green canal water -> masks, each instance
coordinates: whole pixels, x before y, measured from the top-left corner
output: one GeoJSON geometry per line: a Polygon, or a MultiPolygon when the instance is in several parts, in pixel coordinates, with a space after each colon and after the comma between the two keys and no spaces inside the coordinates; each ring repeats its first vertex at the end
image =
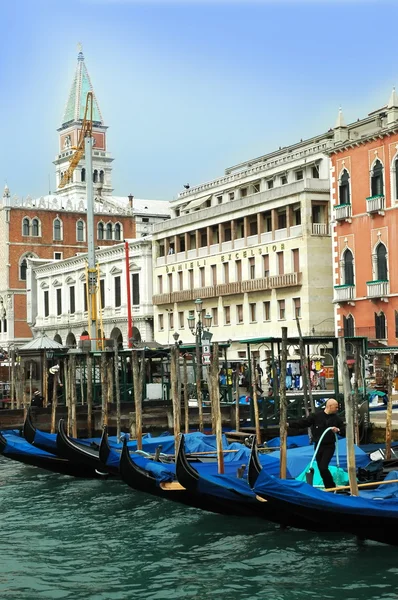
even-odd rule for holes
{"type": "Polygon", "coordinates": [[[280,531],[277,526],[262,521],[213,515],[134,492],[119,481],[85,481],[52,474],[27,467],[0,457],[0,599],[32,600],[41,599],[106,600],[220,599],[224,600],[381,599],[398,599],[398,549],[370,542],[359,546],[352,537],[334,535],[325,536],[299,531],[280,531]]]}

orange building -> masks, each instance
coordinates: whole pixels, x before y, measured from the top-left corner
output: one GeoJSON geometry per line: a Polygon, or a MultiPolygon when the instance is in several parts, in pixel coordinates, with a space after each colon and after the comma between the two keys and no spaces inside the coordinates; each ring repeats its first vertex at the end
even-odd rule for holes
{"type": "Polygon", "coordinates": [[[376,346],[398,346],[398,265],[396,259],[398,227],[398,97],[394,89],[387,106],[373,112],[366,118],[346,126],[341,111],[335,129],[335,146],[329,153],[331,160],[331,191],[334,210],[333,248],[334,264],[334,296],[337,335],[354,336],[366,336],[376,346]]]}

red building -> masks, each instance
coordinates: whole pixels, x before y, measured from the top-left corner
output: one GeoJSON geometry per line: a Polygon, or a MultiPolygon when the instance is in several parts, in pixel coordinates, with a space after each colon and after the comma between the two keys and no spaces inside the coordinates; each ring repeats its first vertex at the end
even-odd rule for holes
{"type": "Polygon", "coordinates": [[[335,147],[330,151],[331,163],[332,203],[334,207],[333,253],[334,257],[334,299],[336,310],[336,327],[338,335],[355,336],[366,336],[377,346],[393,347],[398,345],[398,267],[396,259],[398,226],[398,97],[394,89],[387,106],[371,113],[368,117],[346,126],[340,113],[335,129],[335,147]]]}

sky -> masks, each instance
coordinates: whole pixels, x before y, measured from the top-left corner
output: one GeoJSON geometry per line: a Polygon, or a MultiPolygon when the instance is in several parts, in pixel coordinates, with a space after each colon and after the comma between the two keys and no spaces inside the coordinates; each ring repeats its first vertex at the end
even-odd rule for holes
{"type": "Polygon", "coordinates": [[[341,105],[346,122],[351,122],[386,104],[393,86],[398,86],[396,39],[398,4],[393,0],[309,0],[305,1],[171,0],[15,0],[0,3],[2,34],[0,38],[0,118],[0,185],[8,184],[11,194],[39,196],[55,190],[55,171],[53,161],[58,150],[58,129],[76,67],[78,42],[82,43],[85,60],[108,131],[108,149],[113,155],[113,185],[117,196],[132,194],[138,198],[172,200],[188,182],[191,186],[217,178],[230,166],[321,133],[334,126],[341,105]]]}

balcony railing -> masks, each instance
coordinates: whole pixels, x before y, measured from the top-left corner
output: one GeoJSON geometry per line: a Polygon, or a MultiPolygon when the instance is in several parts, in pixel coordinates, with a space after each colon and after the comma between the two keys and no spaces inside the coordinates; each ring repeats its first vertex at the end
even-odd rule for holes
{"type": "Polygon", "coordinates": [[[213,296],[218,296],[231,295],[241,293],[241,282],[233,282],[231,283],[220,284],[211,288],[209,288],[213,290],[213,296]]]}
{"type": "Polygon", "coordinates": [[[367,297],[372,298],[380,298],[389,294],[389,280],[377,280],[375,281],[367,281],[367,297]]]}
{"type": "MultiPolygon", "coordinates": [[[[188,289],[188,290],[179,291],[171,293],[171,296],[170,301],[173,302],[179,302],[188,301],[193,299],[193,291],[192,289],[188,289]]],[[[199,295],[195,295],[194,299],[195,298],[202,297],[206,297],[199,295]]]]}
{"type": "Polygon", "coordinates": [[[333,302],[339,303],[351,301],[355,298],[355,285],[340,285],[338,286],[334,286],[334,295],[333,302]]]}
{"type": "Polygon", "coordinates": [[[312,226],[312,233],[313,235],[324,236],[328,236],[330,235],[329,228],[329,224],[327,223],[313,223],[312,226]]]}
{"type": "Polygon", "coordinates": [[[347,219],[351,217],[352,212],[351,208],[351,204],[342,204],[338,205],[335,205],[334,208],[335,219],[338,221],[347,219]]]}
{"type": "Polygon", "coordinates": [[[374,326],[369,326],[367,327],[354,327],[353,330],[341,328],[338,329],[337,332],[338,337],[365,337],[371,340],[382,340],[386,339],[386,332],[385,328],[379,330],[374,326]]]}
{"type": "Polygon", "coordinates": [[[163,293],[165,294],[161,294],[153,295],[152,300],[153,300],[153,304],[158,305],[165,304],[169,304],[171,301],[171,294],[169,293],[163,293]]]}
{"type": "Polygon", "coordinates": [[[377,195],[366,198],[367,210],[367,212],[371,214],[376,212],[383,211],[385,208],[385,199],[384,195],[377,195]]]}
{"type": "Polygon", "coordinates": [[[257,279],[242,281],[242,292],[257,291],[269,290],[274,289],[288,287],[297,286],[302,284],[302,272],[295,272],[282,275],[271,276],[257,279]]]}

